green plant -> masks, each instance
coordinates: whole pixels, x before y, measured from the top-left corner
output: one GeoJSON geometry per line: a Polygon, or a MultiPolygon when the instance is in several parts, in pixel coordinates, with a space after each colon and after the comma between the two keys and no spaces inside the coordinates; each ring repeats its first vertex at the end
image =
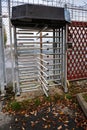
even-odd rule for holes
{"type": "Polygon", "coordinates": [[[21,104],[19,102],[15,101],[13,101],[12,103],[11,101],[10,107],[12,110],[17,111],[21,109],[21,104]]]}
{"type": "Polygon", "coordinates": [[[65,98],[70,100],[71,98],[72,100],[72,95],[68,93],[69,94],[65,94],[65,98]]]}
{"type": "Polygon", "coordinates": [[[41,105],[39,104],[41,103],[39,98],[37,98],[34,100],[34,104],[37,106],[41,105]]]}
{"type": "Polygon", "coordinates": [[[45,97],[45,100],[49,102],[53,101],[52,100],[51,96],[47,96],[49,97],[45,97]]]}

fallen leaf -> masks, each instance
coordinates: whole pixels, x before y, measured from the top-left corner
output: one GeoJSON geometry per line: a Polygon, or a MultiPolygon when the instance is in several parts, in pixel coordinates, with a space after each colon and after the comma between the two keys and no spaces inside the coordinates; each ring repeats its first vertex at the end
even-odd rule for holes
{"type": "Polygon", "coordinates": [[[58,113],[54,112],[53,113],[54,116],[58,116],[58,113]]]}
{"type": "Polygon", "coordinates": [[[31,121],[31,126],[34,127],[35,126],[35,122],[31,121]]]}
{"type": "Polygon", "coordinates": [[[29,115],[27,114],[25,114],[25,117],[29,117],[29,115]]]}
{"type": "Polygon", "coordinates": [[[58,130],[62,130],[62,126],[60,126],[56,129],[58,130]]]}
{"type": "Polygon", "coordinates": [[[46,121],[46,119],[42,117],[42,120],[45,121],[46,121]]]}
{"type": "Polygon", "coordinates": [[[18,120],[19,119],[15,118],[15,122],[18,122],[18,120]]]}
{"type": "Polygon", "coordinates": [[[47,126],[46,124],[44,127],[45,129],[49,127],[47,126]]]}
{"type": "Polygon", "coordinates": [[[22,125],[22,130],[26,130],[25,129],[22,125]]]}

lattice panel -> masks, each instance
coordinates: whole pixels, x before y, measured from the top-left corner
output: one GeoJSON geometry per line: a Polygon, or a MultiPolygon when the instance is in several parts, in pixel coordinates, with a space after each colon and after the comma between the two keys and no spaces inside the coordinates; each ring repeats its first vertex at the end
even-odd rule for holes
{"type": "Polygon", "coordinates": [[[72,22],[68,28],[68,41],[73,43],[72,46],[72,50],[68,50],[67,53],[67,79],[70,80],[74,80],[83,79],[87,78],[87,22],[72,22]]]}

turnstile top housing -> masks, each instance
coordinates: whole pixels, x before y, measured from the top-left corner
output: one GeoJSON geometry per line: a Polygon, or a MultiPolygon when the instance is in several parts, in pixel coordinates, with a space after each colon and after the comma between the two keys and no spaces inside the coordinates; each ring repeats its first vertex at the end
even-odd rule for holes
{"type": "Polygon", "coordinates": [[[62,26],[69,22],[70,22],[70,18],[69,13],[66,9],[59,7],[55,7],[42,5],[28,4],[23,4],[25,5],[21,5],[13,7],[12,8],[12,16],[11,20],[13,25],[16,26],[30,27],[34,27],[39,28],[45,26],[43,25],[47,25],[50,28],[56,28],[60,26],[62,26]]]}

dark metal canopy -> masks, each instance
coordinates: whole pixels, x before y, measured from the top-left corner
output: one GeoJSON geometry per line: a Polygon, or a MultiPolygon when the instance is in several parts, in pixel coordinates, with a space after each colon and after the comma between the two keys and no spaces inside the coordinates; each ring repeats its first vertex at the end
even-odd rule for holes
{"type": "Polygon", "coordinates": [[[66,9],[57,7],[47,6],[41,5],[27,4],[23,4],[25,5],[16,6],[12,8],[12,16],[11,20],[13,25],[19,27],[19,26],[22,27],[31,27],[40,28],[44,26],[47,26],[49,28],[56,28],[64,25],[69,22],[70,22],[70,17],[69,13],[66,9]]]}

